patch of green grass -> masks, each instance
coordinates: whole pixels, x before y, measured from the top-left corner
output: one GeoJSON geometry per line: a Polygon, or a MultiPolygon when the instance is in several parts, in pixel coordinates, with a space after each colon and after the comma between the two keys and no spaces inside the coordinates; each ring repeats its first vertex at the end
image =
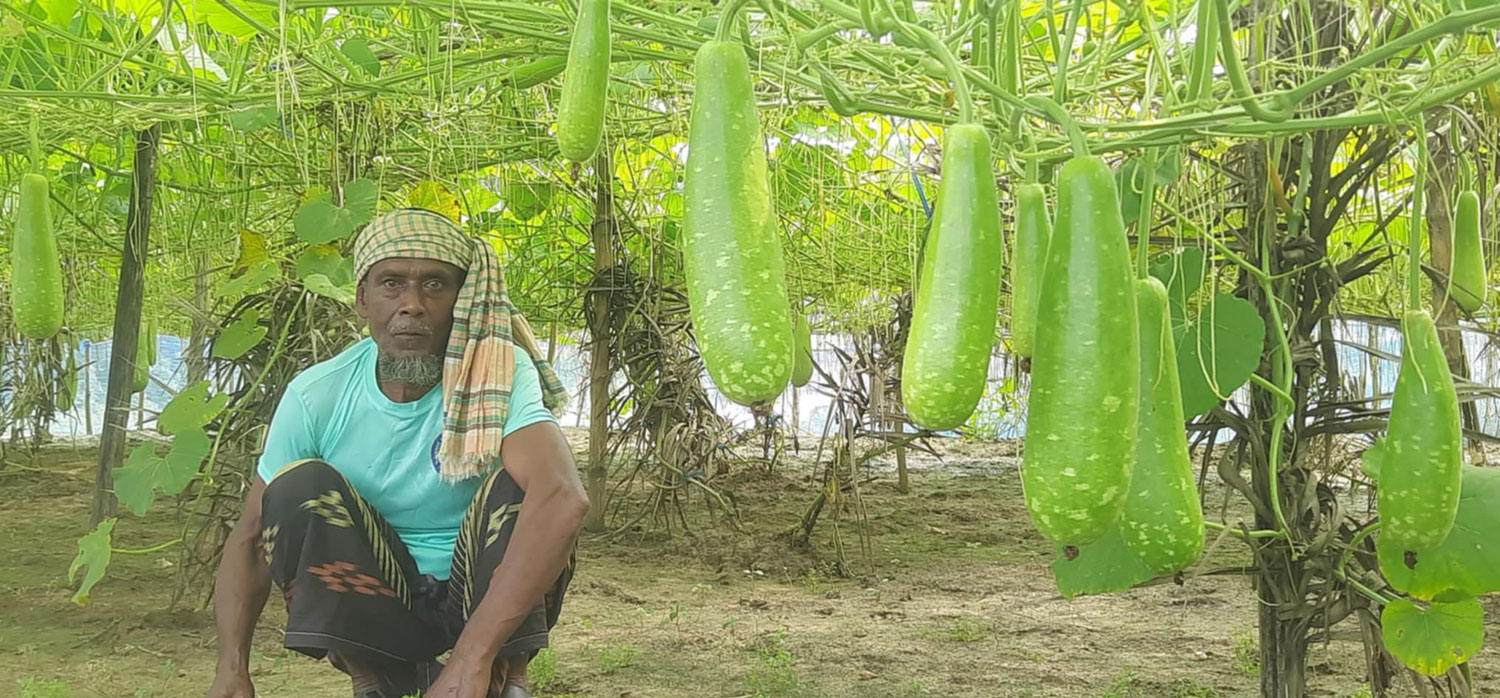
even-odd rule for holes
{"type": "Polygon", "coordinates": [[[762,639],[755,652],[759,664],[746,677],[745,684],[748,691],[755,698],[790,698],[802,695],[802,687],[795,665],[795,656],[785,645],[785,631],[779,631],[762,639]]]}
{"type": "Polygon", "coordinates": [[[1372,698],[1372,691],[1368,684],[1361,686],[1352,692],[1345,694],[1344,698],[1372,698]]]}
{"type": "Polygon", "coordinates": [[[1245,632],[1236,636],[1233,648],[1233,655],[1236,668],[1245,676],[1251,678],[1259,677],[1260,671],[1260,654],[1257,639],[1253,632],[1245,632]]]}
{"type": "Polygon", "coordinates": [[[71,698],[72,695],[65,682],[39,679],[35,677],[24,677],[17,681],[20,691],[19,698],[71,698]]]}
{"type": "Polygon", "coordinates": [[[556,673],[556,651],[550,647],[543,647],[527,666],[527,678],[533,689],[538,690],[545,690],[553,683],[556,673]]]}
{"type": "Polygon", "coordinates": [[[1144,698],[1142,687],[1138,678],[1132,670],[1125,669],[1108,685],[1100,693],[1099,698],[1144,698]]]}
{"type": "Polygon", "coordinates": [[[600,649],[598,659],[601,670],[606,674],[612,674],[633,664],[639,652],[635,646],[627,642],[619,642],[600,649]]]}
{"type": "Polygon", "coordinates": [[[1172,698],[1223,698],[1222,694],[1215,689],[1190,678],[1179,678],[1171,684],[1168,695],[1172,698]]]}

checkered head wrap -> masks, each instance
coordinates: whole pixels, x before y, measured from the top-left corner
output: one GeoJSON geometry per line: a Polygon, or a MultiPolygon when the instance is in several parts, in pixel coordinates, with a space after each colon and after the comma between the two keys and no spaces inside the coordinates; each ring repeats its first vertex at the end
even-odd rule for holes
{"type": "Polygon", "coordinates": [[[518,345],[532,357],[540,375],[544,406],[559,415],[568,397],[560,379],[540,351],[532,329],[507,296],[502,267],[492,246],[485,240],[468,235],[447,217],[429,210],[408,208],[392,211],[371,222],[357,238],[354,249],[355,278],[362,282],[372,265],[389,258],[410,258],[438,260],[466,269],[467,275],[454,307],[452,331],[446,348],[443,375],[444,419],[440,450],[440,476],[446,481],[455,481],[486,473],[498,463],[515,365],[514,346],[518,345]]]}

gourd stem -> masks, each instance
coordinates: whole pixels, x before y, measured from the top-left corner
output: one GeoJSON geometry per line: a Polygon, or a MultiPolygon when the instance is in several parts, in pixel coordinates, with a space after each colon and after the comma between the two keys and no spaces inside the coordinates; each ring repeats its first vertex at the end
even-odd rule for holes
{"type": "Polygon", "coordinates": [[[110,552],[114,554],[148,554],[164,550],[182,542],[184,540],[180,537],[148,548],[131,549],[117,548],[111,547],[110,552]]]}
{"type": "Polygon", "coordinates": [[[1219,14],[1218,23],[1220,49],[1223,55],[1225,69],[1236,97],[1240,99],[1242,106],[1249,115],[1259,121],[1278,122],[1285,121],[1291,117],[1294,106],[1285,95],[1276,95],[1271,98],[1272,106],[1264,105],[1251,87],[1245,67],[1237,52],[1228,0],[1215,0],[1219,14]]]}
{"type": "Polygon", "coordinates": [[[1407,240],[1409,254],[1408,285],[1408,310],[1418,310],[1421,306],[1420,274],[1421,252],[1424,226],[1423,209],[1425,194],[1427,154],[1425,119],[1420,111],[1414,115],[1415,123],[1415,142],[1417,154],[1412,192],[1411,221],[1408,231],[1407,240]]]}
{"type": "MultiPolygon", "coordinates": [[[[944,66],[949,78],[959,110],[959,123],[975,123],[974,109],[968,83],[963,71],[953,53],[936,34],[922,26],[903,21],[888,0],[878,0],[888,20],[893,23],[895,29],[910,39],[923,43],[927,48],[944,66]]],[[[862,5],[870,4],[877,0],[863,0],[862,5]]]]}
{"type": "MultiPolygon", "coordinates": [[[[1140,280],[1149,276],[1148,260],[1152,225],[1152,205],[1154,197],[1154,184],[1156,164],[1156,150],[1147,150],[1143,167],[1144,184],[1141,193],[1141,203],[1139,215],[1136,222],[1137,244],[1136,254],[1137,276],[1140,280]]],[[[1126,182],[1126,186],[1133,186],[1131,182],[1126,182]]]]}
{"type": "Polygon", "coordinates": [[[745,4],[748,0],[727,0],[719,17],[714,37],[718,41],[729,41],[734,23],[745,4]]]}
{"type": "Polygon", "coordinates": [[[1077,123],[1059,103],[1046,96],[1037,96],[1027,97],[1027,102],[1049,119],[1060,125],[1067,131],[1075,157],[1084,157],[1090,154],[1088,143],[1077,123]]]}

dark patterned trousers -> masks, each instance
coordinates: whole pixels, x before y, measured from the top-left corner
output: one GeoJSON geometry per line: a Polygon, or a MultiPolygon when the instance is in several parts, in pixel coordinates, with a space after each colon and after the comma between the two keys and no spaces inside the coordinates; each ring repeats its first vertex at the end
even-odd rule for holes
{"type": "MultiPolygon", "coordinates": [[[[413,558],[392,527],[332,465],[314,459],[288,465],[267,486],[263,500],[263,542],[272,578],[287,601],[286,647],[318,659],[330,654],[360,656],[375,661],[419,662],[433,659],[450,649],[482,598],[510,540],[524,493],[503,468],[488,477],[470,505],[459,532],[448,581],[419,573],[413,558]]],[[[547,645],[576,563],[576,555],[540,604],[533,609],[501,650],[501,657],[531,656],[547,645]]]]}

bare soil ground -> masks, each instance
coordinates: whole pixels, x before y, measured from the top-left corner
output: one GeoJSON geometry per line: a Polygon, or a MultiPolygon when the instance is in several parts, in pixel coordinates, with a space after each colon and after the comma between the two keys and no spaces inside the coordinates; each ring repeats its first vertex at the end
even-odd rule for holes
{"type": "MultiPolygon", "coordinates": [[[[1203,577],[1070,601],[1059,597],[1047,567],[1053,552],[1026,519],[1012,445],[945,442],[943,463],[914,458],[910,494],[897,493],[893,475],[881,471],[861,486],[869,534],[866,555],[850,508],[838,529],[853,575],[836,576],[832,522],[823,520],[804,549],[778,536],[796,524],[819,485],[804,459],[793,459],[772,473],[747,469],[718,482],[737,496],[743,533],[711,524],[701,496],[685,507],[692,534],[644,526],[614,537],[586,536],[580,547],[580,567],[552,647],[532,667],[542,695],[608,698],[746,697],[807,698],[942,696],[1109,698],[1247,698],[1257,695],[1254,592],[1245,578],[1203,577]]],[[[212,678],[215,639],[210,614],[193,604],[170,610],[176,552],[118,556],[87,607],[72,604],[66,578],[76,538],[86,532],[95,452],[83,446],[57,446],[32,461],[11,457],[0,478],[0,698],[106,697],[175,698],[202,696],[212,678]]],[[[350,695],[348,681],[330,666],[281,649],[279,632],[285,610],[274,594],[256,637],[253,671],[261,698],[330,698],[350,695]]],[[[1343,698],[1365,696],[1362,646],[1353,637],[1315,645],[1309,658],[1313,695],[1343,698]]],[[[139,549],[174,539],[181,528],[164,499],[144,520],[122,515],[114,546],[139,549]]],[[[1489,647],[1473,663],[1479,695],[1500,695],[1500,608],[1490,599],[1489,647]]],[[[1248,554],[1232,539],[1215,548],[1205,566],[1240,564],[1248,554]]],[[[1225,498],[1215,485],[1208,497],[1214,512],[1225,498]]]]}

